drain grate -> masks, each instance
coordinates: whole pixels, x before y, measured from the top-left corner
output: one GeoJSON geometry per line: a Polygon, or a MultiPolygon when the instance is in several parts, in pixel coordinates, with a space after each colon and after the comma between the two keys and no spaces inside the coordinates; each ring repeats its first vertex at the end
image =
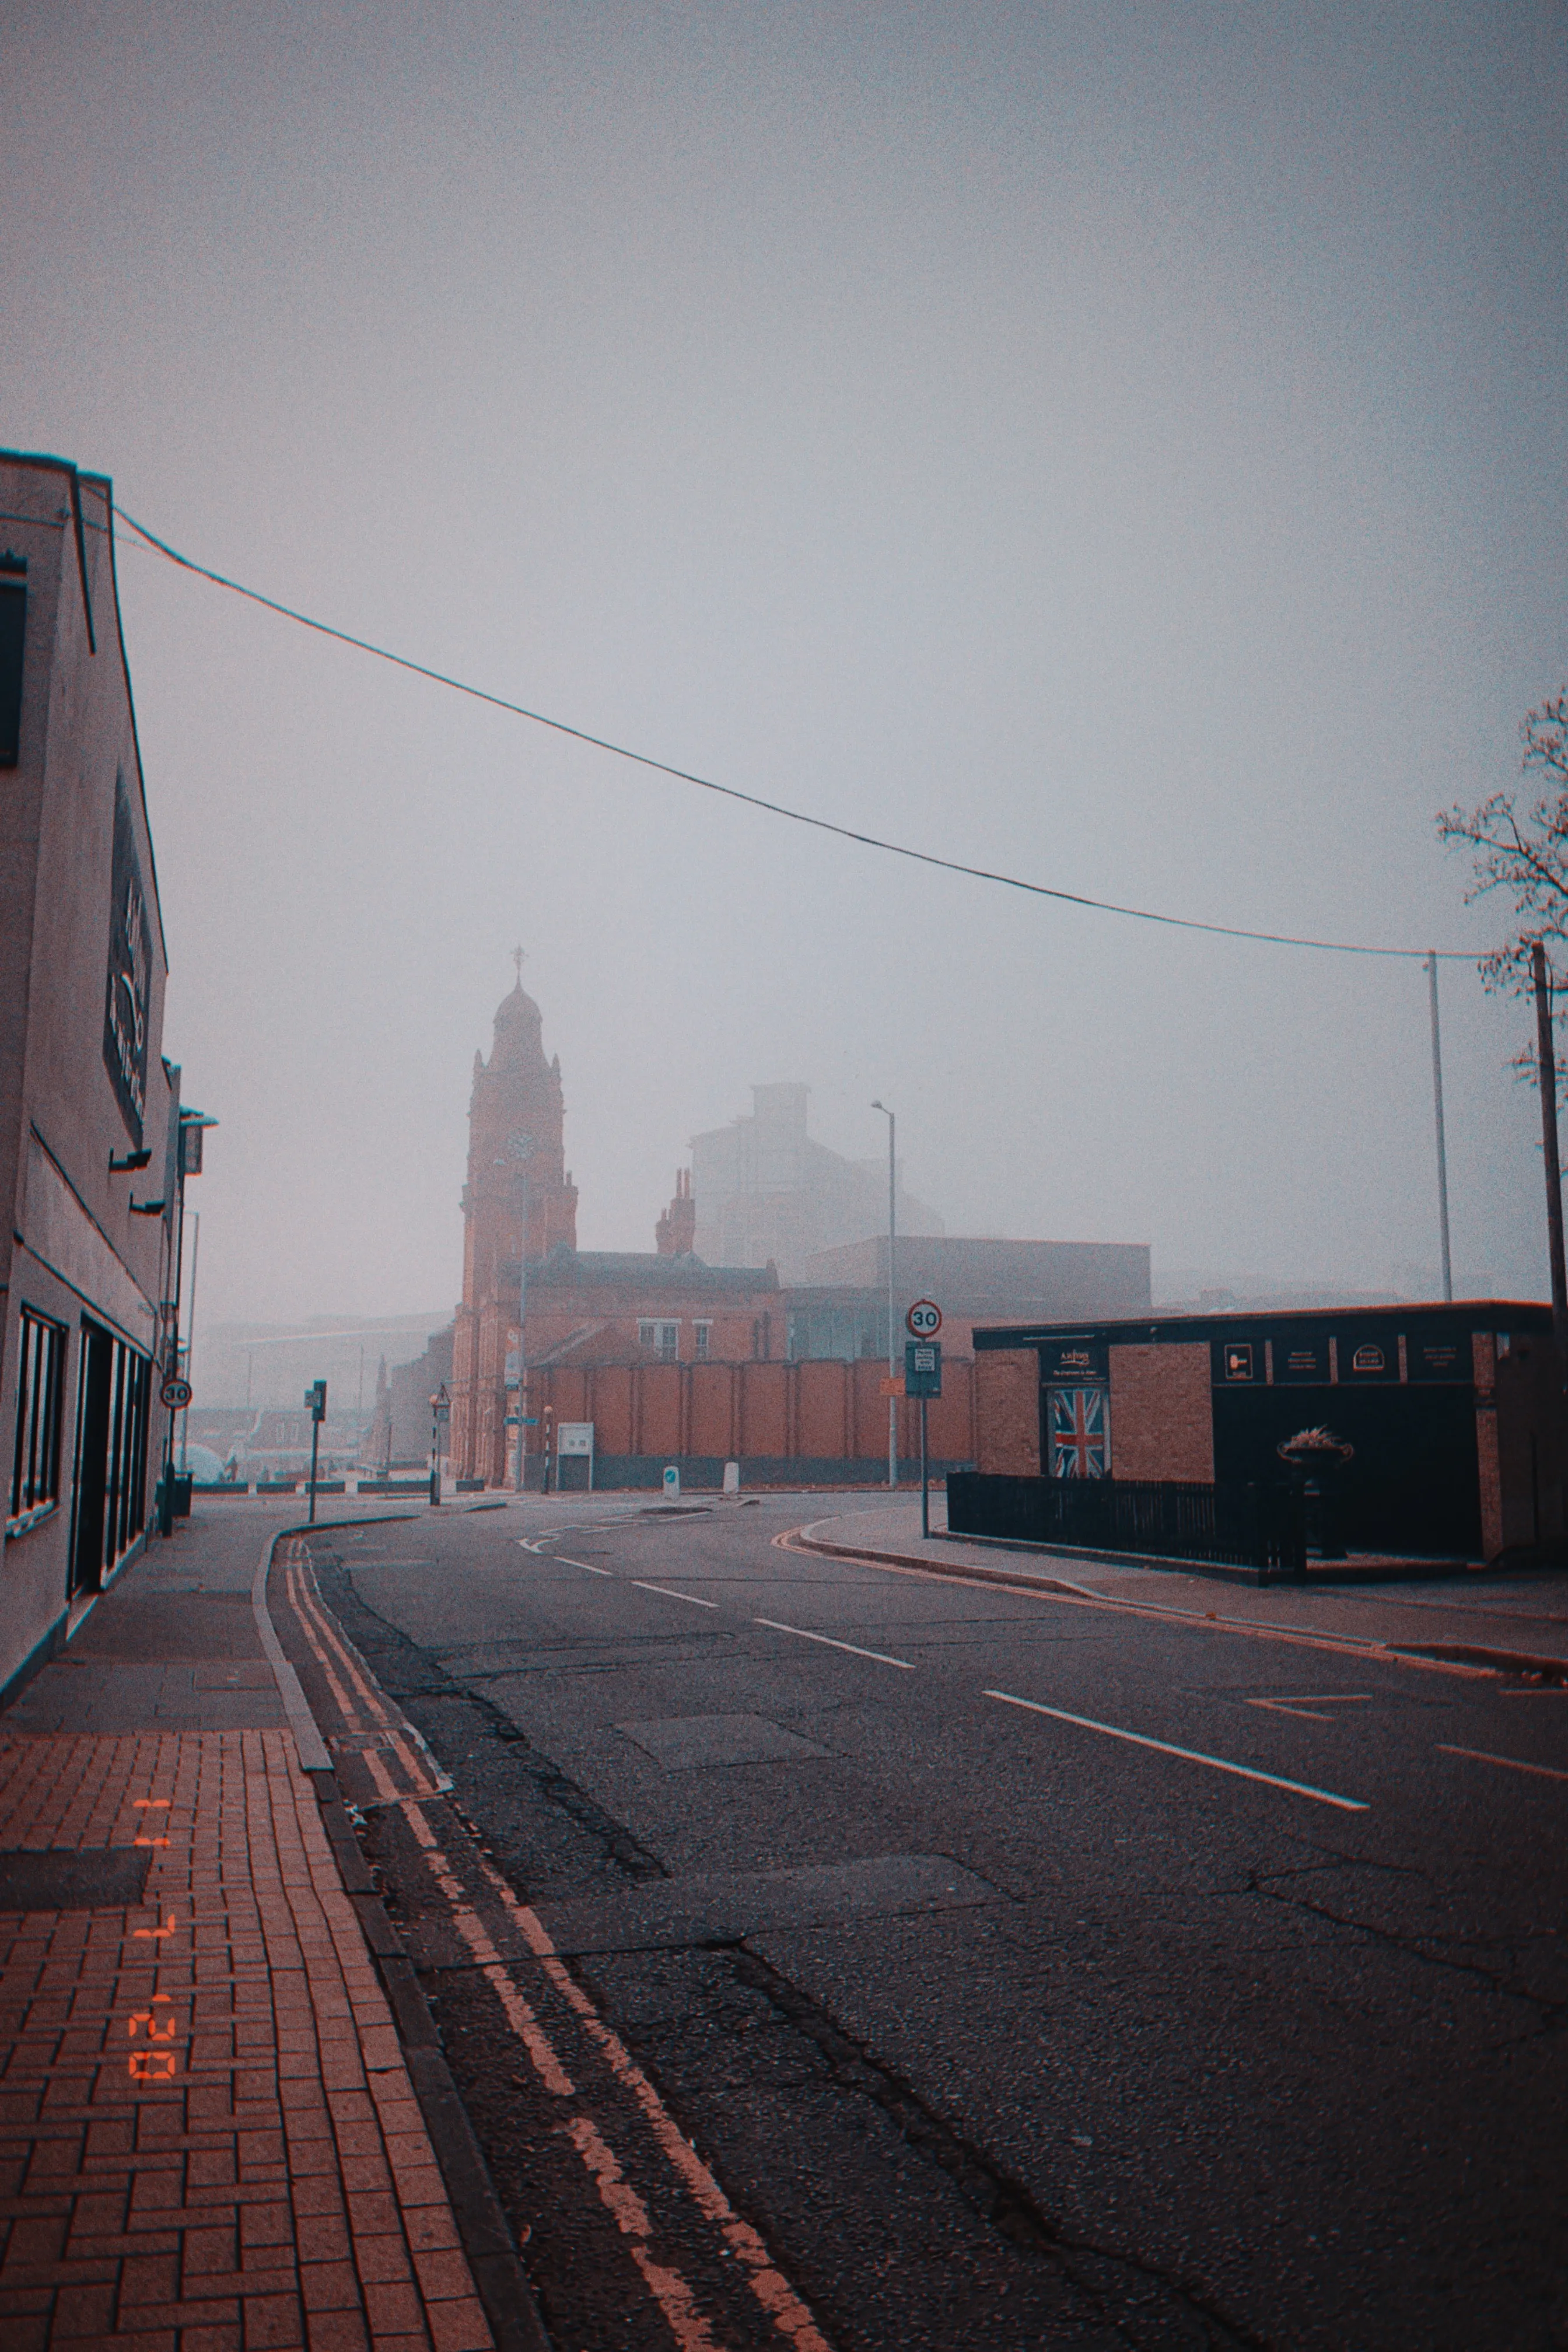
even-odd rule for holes
{"type": "Polygon", "coordinates": [[[129,1908],[141,1903],[153,1854],[128,1846],[83,1852],[0,1850],[0,1912],[7,1914],[129,1908]]]}

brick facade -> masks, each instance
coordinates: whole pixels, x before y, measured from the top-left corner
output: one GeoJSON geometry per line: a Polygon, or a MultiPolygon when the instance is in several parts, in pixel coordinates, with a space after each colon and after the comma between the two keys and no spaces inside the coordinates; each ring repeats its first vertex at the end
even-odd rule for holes
{"type": "Polygon", "coordinates": [[[1040,1475],[1040,1389],[1037,1353],[1034,1348],[984,1352],[975,1357],[973,1374],[976,1424],[975,1444],[971,1456],[981,1471],[1004,1475],[1040,1475]]]}
{"type": "Polygon", "coordinates": [[[1170,1345],[1112,1345],[1109,1350],[1110,1452],[1111,1475],[1123,1480],[1212,1483],[1214,1476],[1214,1439],[1209,1345],[1202,1341],[1170,1345]]]}
{"type": "Polygon", "coordinates": [[[1472,1339],[1482,1525],[1486,1556],[1540,1548],[1562,1549],[1568,1528],[1564,1496],[1568,1454],[1568,1432],[1564,1426],[1563,1366],[1553,1342],[1546,1331],[1476,1332],[1472,1339]]]}
{"type": "MultiPolygon", "coordinates": [[[[623,1475],[617,1465],[668,1462],[712,1465],[731,1459],[751,1466],[751,1476],[808,1484],[815,1475],[852,1474],[868,1483],[885,1475],[888,1441],[888,1403],[880,1389],[886,1369],[873,1360],[799,1362],[627,1363],[545,1366],[530,1373],[530,1410],[539,1416],[540,1429],[531,1433],[531,1451],[542,1447],[545,1423],[592,1422],[597,1459],[612,1479],[623,1475]]],[[[928,1402],[928,1448],[933,1463],[973,1462],[976,1444],[975,1364],[944,1360],[942,1396],[928,1402]]],[[[906,1399],[899,1407],[900,1460],[912,1463],[919,1451],[919,1404],[906,1399]]]]}

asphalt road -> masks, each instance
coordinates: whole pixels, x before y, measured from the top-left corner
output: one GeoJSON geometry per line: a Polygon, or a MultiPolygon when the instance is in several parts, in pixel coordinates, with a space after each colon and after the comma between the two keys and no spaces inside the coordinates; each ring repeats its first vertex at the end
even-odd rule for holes
{"type": "MultiPolygon", "coordinates": [[[[1568,1695],[1525,1680],[1363,1656],[1254,1627],[1156,1620],[1111,1606],[910,1576],[785,1550],[774,1538],[835,1506],[797,1496],[667,1517],[636,1502],[527,1503],[319,1536],[312,1551],[322,1598],[444,1766],[474,1843],[527,1905],[838,2352],[935,2347],[1547,2347],[1568,2344],[1563,1887],[1568,1695]]],[[[366,1841],[418,1962],[558,2345],[669,2344],[614,2284],[622,2239],[597,2239],[556,2153],[563,2131],[528,2066],[512,2066],[494,1985],[453,1942],[401,1812],[362,1786],[366,1841]]],[[[697,2302],[723,2315],[723,2278],[693,2242],[697,2302]]],[[[714,2342],[751,2342],[750,2305],[714,2322],[714,2342]]]]}

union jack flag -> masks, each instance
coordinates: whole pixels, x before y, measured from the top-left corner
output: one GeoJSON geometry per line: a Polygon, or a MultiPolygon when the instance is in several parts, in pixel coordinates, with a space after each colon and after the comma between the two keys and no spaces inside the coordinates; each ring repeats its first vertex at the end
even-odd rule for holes
{"type": "Polygon", "coordinates": [[[1097,1478],[1108,1475],[1109,1455],[1105,1391],[1099,1387],[1050,1390],[1049,1407],[1051,1475],[1059,1478],[1097,1478]]]}

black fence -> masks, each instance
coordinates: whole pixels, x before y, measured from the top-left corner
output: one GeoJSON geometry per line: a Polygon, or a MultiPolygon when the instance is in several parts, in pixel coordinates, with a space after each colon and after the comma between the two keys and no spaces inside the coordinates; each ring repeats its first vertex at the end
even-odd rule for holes
{"type": "Polygon", "coordinates": [[[1221,1486],[1190,1483],[1008,1476],[963,1472],[948,1475],[947,1520],[950,1532],[1085,1549],[1190,1559],[1300,1574],[1305,1569],[1305,1527],[1301,1496],[1286,1486],[1221,1486]]]}

